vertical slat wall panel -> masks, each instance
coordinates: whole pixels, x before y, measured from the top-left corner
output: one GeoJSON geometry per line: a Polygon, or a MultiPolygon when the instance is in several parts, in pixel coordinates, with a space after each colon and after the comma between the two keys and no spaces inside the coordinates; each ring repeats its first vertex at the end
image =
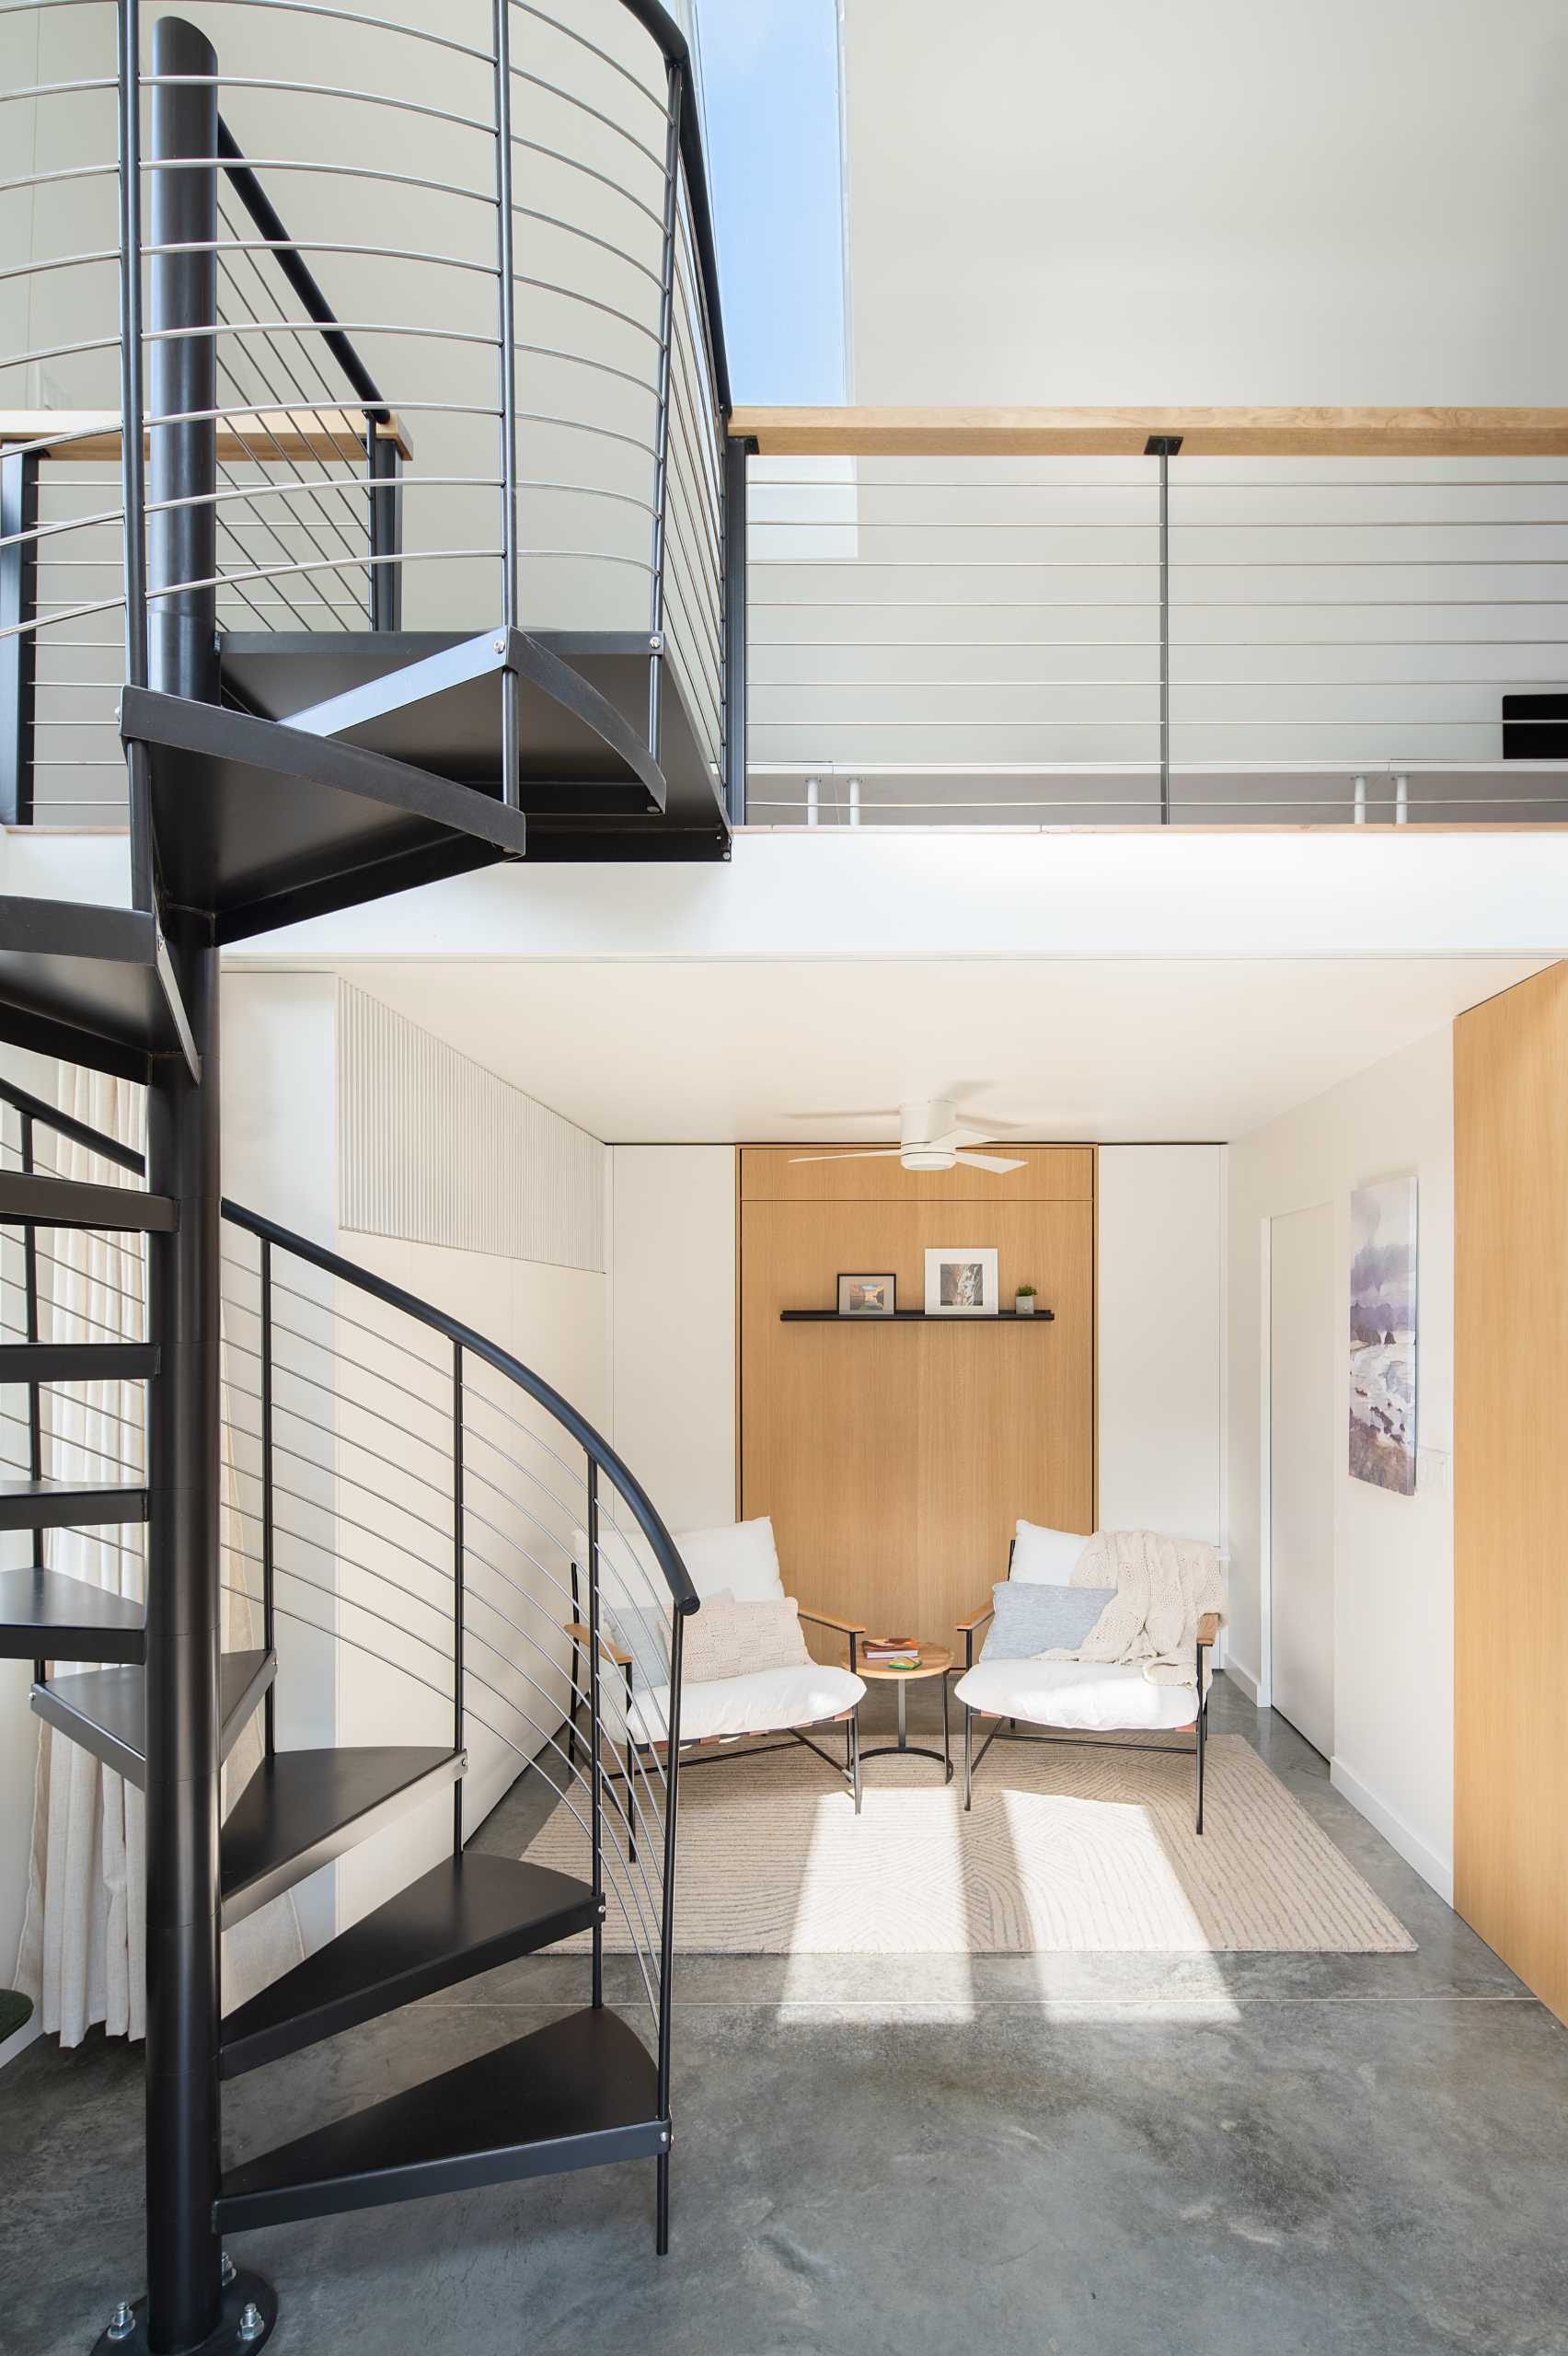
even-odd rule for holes
{"type": "Polygon", "coordinates": [[[596,1272],[605,1267],[604,1189],[605,1148],[597,1140],[366,993],[343,983],[339,991],[339,1189],[340,1222],[344,1229],[596,1272]]]}

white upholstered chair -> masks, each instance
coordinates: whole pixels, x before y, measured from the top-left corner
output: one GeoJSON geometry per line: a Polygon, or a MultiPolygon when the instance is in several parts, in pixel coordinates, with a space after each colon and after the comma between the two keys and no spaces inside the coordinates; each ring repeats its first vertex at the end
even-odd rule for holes
{"type": "MultiPolygon", "coordinates": [[[[755,1738],[778,1735],[780,1741],[762,1743],[764,1750],[799,1744],[815,1753],[850,1789],[858,1814],[861,1804],[858,1711],[867,1688],[856,1671],[856,1649],[863,1626],[801,1605],[800,1621],[829,1630],[847,1639],[847,1667],[810,1661],[717,1680],[681,1679],[679,1743],[683,1766],[706,1763],[691,1750],[717,1759],[736,1742],[746,1741],[749,1755],[756,1755],[755,1738]],[[807,1730],[835,1723],[846,1726],[843,1765],[807,1730]]],[[[629,1766],[633,1752],[664,1752],[669,1742],[669,1651],[640,1639],[637,1623],[643,1616],[628,1585],[605,1581],[600,1654],[624,1681],[619,1731],[629,1766]]],[[[674,1541],[700,1599],[728,1594],[738,1602],[781,1600],[787,1598],[770,1519],[676,1534],[674,1541]]],[[[584,1691],[580,1669],[589,1640],[589,1630],[575,1617],[569,1630],[573,1645],[572,1681],[578,1696],[584,1691]]],[[[579,1563],[573,1562],[573,1595],[578,1595],[579,1563]]],[[[569,1741],[575,1748],[575,1708],[569,1741]]]]}
{"type": "MultiPolygon", "coordinates": [[[[996,1739],[1073,1742],[1092,1738],[1097,1747],[1124,1747],[1190,1754],[1195,1761],[1195,1830],[1203,1832],[1205,1754],[1208,1702],[1206,1654],[1218,1638],[1218,1614],[1207,1613],[1199,1623],[1196,1644],[1196,1692],[1185,1686],[1152,1684],[1137,1666],[1023,1658],[974,1658],[974,1637],[994,1615],[994,1601],[958,1625],[965,1646],[965,1669],[953,1690],[964,1708],[965,1809],[972,1807],[974,1776],[996,1739]],[[1127,1740],[1163,1732],[1191,1733],[1193,1747],[1127,1740]],[[997,1721],[976,1757],[973,1747],[975,1718],[993,1717],[997,1721]],[[1019,1724],[1043,1731],[1023,1735],[1019,1724]]],[[[1009,1553],[1009,1579],[1066,1587],[1089,1538],[1082,1534],[1050,1530],[1020,1521],[1009,1553]]]]}

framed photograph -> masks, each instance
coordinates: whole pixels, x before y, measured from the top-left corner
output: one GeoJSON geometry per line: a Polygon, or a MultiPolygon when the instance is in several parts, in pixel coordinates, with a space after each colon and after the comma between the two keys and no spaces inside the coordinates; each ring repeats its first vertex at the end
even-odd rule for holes
{"type": "Polygon", "coordinates": [[[895,1313],[895,1274],[841,1274],[837,1276],[837,1313],[847,1317],[893,1317],[895,1313]]]}
{"type": "Polygon", "coordinates": [[[1352,1477],[1408,1496],[1416,1489],[1416,1401],[1418,1328],[1417,1259],[1417,1180],[1412,1172],[1355,1189],[1351,1198],[1349,1470],[1352,1477]]]}
{"type": "Polygon", "coordinates": [[[989,1316],[997,1314],[999,1308],[997,1247],[928,1247],[925,1255],[925,1308],[928,1315],[962,1316],[989,1316]]]}

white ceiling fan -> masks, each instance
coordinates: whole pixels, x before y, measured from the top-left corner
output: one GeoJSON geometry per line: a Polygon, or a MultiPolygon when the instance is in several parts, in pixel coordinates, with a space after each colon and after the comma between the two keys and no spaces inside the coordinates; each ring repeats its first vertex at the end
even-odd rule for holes
{"type": "Polygon", "coordinates": [[[790,1157],[795,1163],[867,1158],[897,1158],[911,1172],[941,1172],[962,1166],[1000,1175],[1026,1166],[1022,1161],[969,1149],[991,1141],[993,1131],[962,1125],[958,1103],[950,1097],[927,1101],[908,1103],[898,1108],[902,1143],[894,1147],[847,1149],[830,1153],[813,1153],[790,1157]]]}

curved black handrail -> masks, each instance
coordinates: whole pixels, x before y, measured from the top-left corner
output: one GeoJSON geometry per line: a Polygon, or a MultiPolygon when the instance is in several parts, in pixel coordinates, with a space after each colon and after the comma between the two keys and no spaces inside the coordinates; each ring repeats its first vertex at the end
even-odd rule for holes
{"type": "MultiPolygon", "coordinates": [[[[687,1615],[699,1608],[699,1598],[665,1524],[642,1486],[611,1446],[561,1394],[519,1359],[460,1321],[347,1259],[225,1197],[221,1203],[222,1215],[233,1224],[345,1281],[483,1358],[547,1409],[610,1478],[632,1509],[650,1543],[678,1611],[687,1615]]],[[[144,1157],[133,1148],[70,1116],[12,1082],[0,1078],[0,1101],[88,1149],[136,1173],[145,1172],[144,1157]]]]}
{"type": "Polygon", "coordinates": [[[668,1530],[642,1486],[610,1445],[560,1393],[516,1357],[464,1322],[350,1260],[225,1197],[221,1205],[223,1217],[234,1225],[366,1293],[487,1361],[546,1408],[610,1479],[628,1503],[648,1540],[678,1612],[688,1614],[699,1609],[699,1599],[668,1530]]]}
{"type": "MultiPolygon", "coordinates": [[[[727,422],[732,406],[722,322],[717,254],[698,108],[695,103],[681,105],[678,135],[686,180],[719,406],[727,422]]],[[[690,46],[677,23],[659,0],[621,0],[621,5],[655,40],[670,66],[688,86],[682,97],[697,98],[690,46]]]]}

